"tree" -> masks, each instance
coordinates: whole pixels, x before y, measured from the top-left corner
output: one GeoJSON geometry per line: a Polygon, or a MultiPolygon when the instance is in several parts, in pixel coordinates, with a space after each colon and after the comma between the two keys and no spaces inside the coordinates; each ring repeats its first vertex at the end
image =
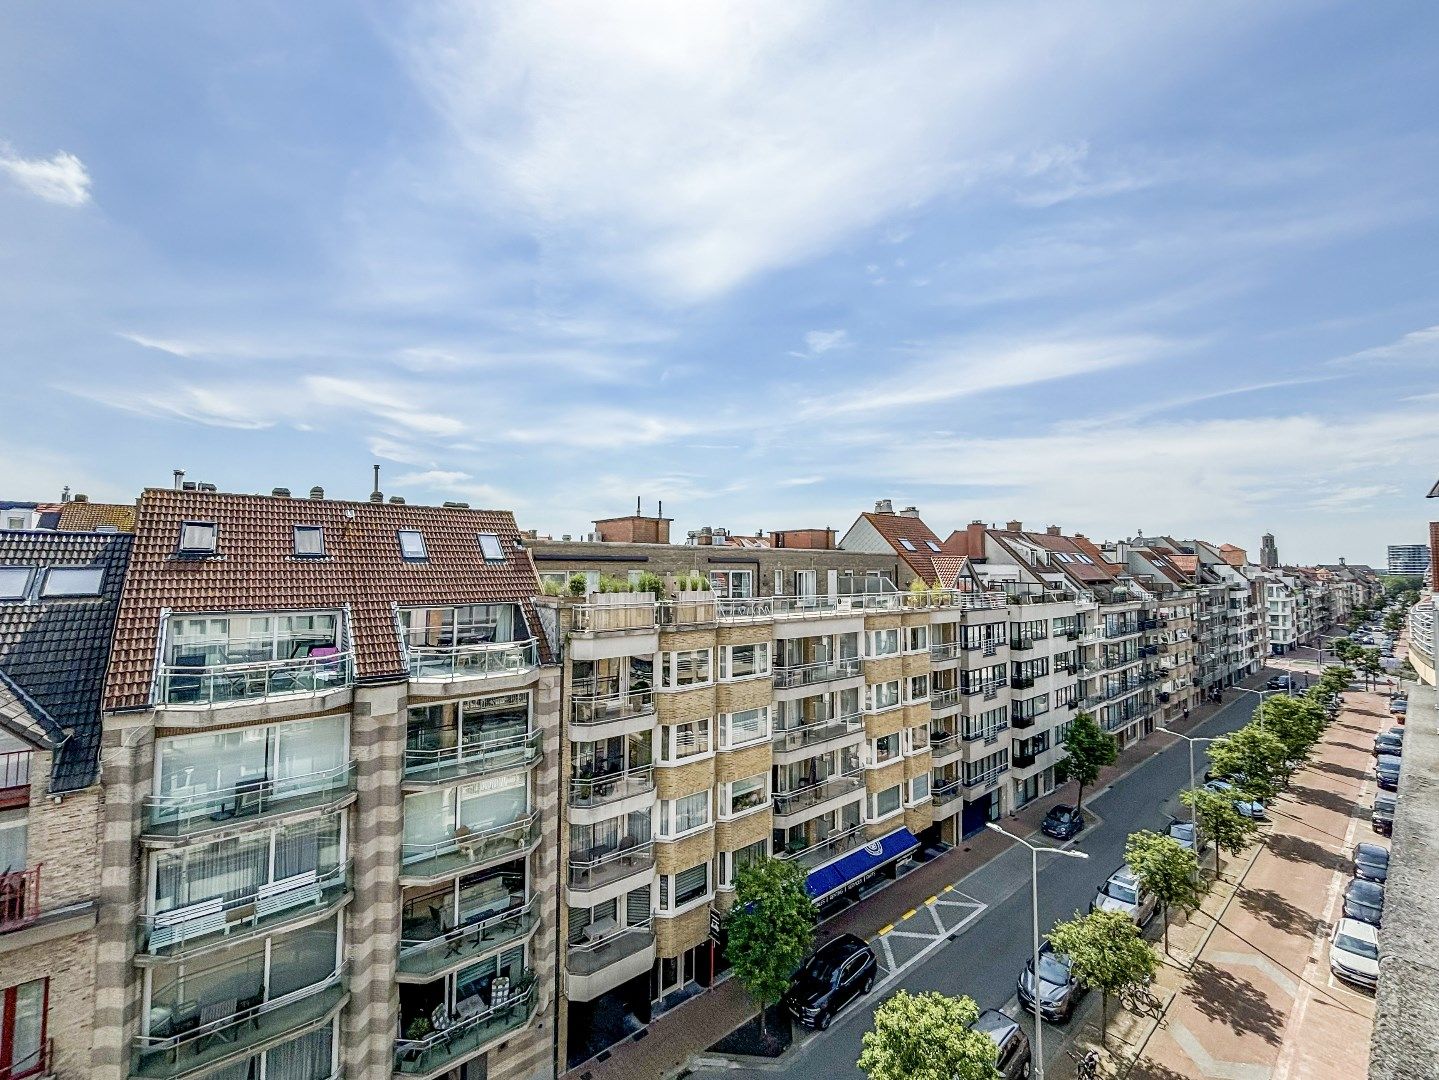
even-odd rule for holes
{"type": "Polygon", "coordinates": [[[1384,625],[1385,629],[1391,633],[1397,633],[1403,628],[1404,620],[1403,616],[1397,612],[1392,612],[1385,616],[1384,625]]]}
{"type": "Polygon", "coordinates": [[[971,1028],[980,1013],[977,1004],[968,996],[952,997],[931,991],[913,995],[902,989],[875,1009],[874,1030],[864,1033],[857,1066],[872,1080],[998,1080],[997,1064],[998,1047],[988,1035],[971,1028]]]}
{"type": "Polygon", "coordinates": [[[1082,810],[1083,789],[1097,780],[1103,767],[1114,764],[1118,752],[1115,738],[1101,729],[1093,716],[1087,712],[1082,711],[1076,714],[1064,743],[1066,754],[1056,765],[1059,780],[1074,779],[1077,784],[1076,809],[1082,810]]]}
{"type": "Polygon", "coordinates": [[[1159,960],[1153,949],[1143,938],[1139,929],[1127,914],[1114,911],[1095,911],[1058,924],[1046,937],[1055,951],[1070,958],[1072,975],[1082,984],[1102,991],[1102,1046],[1107,1042],[1107,995],[1125,986],[1151,978],[1159,966],[1159,960]]]}
{"type": "Polygon", "coordinates": [[[1221,877],[1221,852],[1237,855],[1247,847],[1257,832],[1257,823],[1252,819],[1241,815],[1228,795],[1201,787],[1183,791],[1180,796],[1181,801],[1193,810],[1197,821],[1215,846],[1215,875],[1221,877]]]}
{"type": "Polygon", "coordinates": [[[1342,661],[1348,662],[1359,647],[1351,640],[1347,638],[1335,638],[1332,644],[1332,650],[1338,658],[1342,661]]]}
{"type": "Polygon", "coordinates": [[[767,857],[742,865],[736,875],[734,903],[726,920],[727,940],[726,953],[738,981],[759,1007],[762,1039],[768,1039],[765,1009],[780,1000],[793,976],[812,946],[817,916],[816,908],[805,888],[805,875],[798,863],[767,857]]]}
{"type": "Polygon", "coordinates": [[[1153,894],[1162,906],[1163,932],[1165,953],[1169,951],[1168,928],[1168,912],[1171,904],[1191,910],[1199,905],[1203,892],[1199,882],[1197,853],[1169,836],[1146,830],[1129,834],[1125,849],[1125,860],[1145,890],[1153,894]]]}
{"type": "Polygon", "coordinates": [[[1216,741],[1207,751],[1215,773],[1231,783],[1238,792],[1251,800],[1268,801],[1276,797],[1282,788],[1287,760],[1287,751],[1280,739],[1256,722],[1252,722],[1216,741]]]}
{"type": "Polygon", "coordinates": [[[1286,763],[1302,760],[1320,739],[1325,725],[1325,715],[1322,707],[1308,695],[1301,697],[1270,697],[1261,706],[1264,729],[1280,740],[1285,750],[1286,763]]]}
{"type": "Polygon", "coordinates": [[[1354,660],[1356,669],[1366,678],[1366,685],[1372,688],[1374,679],[1383,674],[1383,668],[1378,648],[1362,648],[1354,660]]]}

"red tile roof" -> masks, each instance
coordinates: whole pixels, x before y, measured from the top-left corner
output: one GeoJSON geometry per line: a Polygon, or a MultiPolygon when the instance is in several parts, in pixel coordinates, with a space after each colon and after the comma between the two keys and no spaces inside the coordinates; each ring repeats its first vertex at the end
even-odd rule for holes
{"type": "Polygon", "coordinates": [[[61,505],[57,527],[59,531],[89,532],[107,526],[118,532],[134,532],[137,511],[134,504],[111,504],[72,500],[61,505]]]}
{"type": "Polygon", "coordinates": [[[868,521],[892,547],[895,552],[911,569],[918,577],[931,584],[941,582],[941,572],[937,567],[934,557],[937,553],[928,548],[929,541],[940,547],[939,539],[921,518],[895,513],[866,513],[860,515],[868,521]],[[911,552],[902,545],[900,540],[908,540],[917,549],[911,552]]]}
{"type": "Polygon", "coordinates": [[[406,669],[392,606],[519,602],[546,663],[550,657],[530,600],[540,591],[529,553],[519,548],[520,535],[511,512],[183,491],[147,488],[139,502],[133,553],[121,600],[105,694],[106,709],[140,708],[149,704],[163,612],[287,611],[349,608],[357,678],[370,681],[402,676],[406,669]],[[217,554],[212,557],[179,557],[175,548],[184,521],[217,523],[217,554]],[[294,556],[293,525],[323,526],[325,558],[302,558],[294,556]],[[403,529],[423,533],[429,558],[419,562],[402,559],[396,534],[403,529]],[[476,540],[480,532],[499,536],[506,561],[486,563],[476,540]]]}

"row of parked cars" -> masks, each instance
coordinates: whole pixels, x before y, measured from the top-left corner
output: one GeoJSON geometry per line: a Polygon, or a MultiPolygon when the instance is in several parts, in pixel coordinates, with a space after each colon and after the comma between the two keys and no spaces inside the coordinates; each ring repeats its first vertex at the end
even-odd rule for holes
{"type": "Polygon", "coordinates": [[[1360,843],[1353,852],[1352,877],[1343,894],[1343,911],[1331,938],[1330,969],[1336,977],[1348,983],[1372,990],[1378,983],[1378,934],[1384,906],[1384,890],[1390,858],[1388,849],[1373,843],[1360,843]]]}

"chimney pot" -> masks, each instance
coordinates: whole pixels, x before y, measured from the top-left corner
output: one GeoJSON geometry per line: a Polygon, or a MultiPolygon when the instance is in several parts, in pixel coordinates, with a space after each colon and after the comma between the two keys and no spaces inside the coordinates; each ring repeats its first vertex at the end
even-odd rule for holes
{"type": "Polygon", "coordinates": [[[324,490],[322,486],[316,485],[311,488],[309,492],[309,498],[313,500],[323,500],[325,496],[324,490]]]}
{"type": "Polygon", "coordinates": [[[883,499],[875,501],[875,508],[874,512],[877,514],[893,514],[893,509],[892,500],[888,499],[883,499]]]}
{"type": "Polygon", "coordinates": [[[88,502],[88,498],[87,494],[77,493],[73,497],[73,501],[77,503],[84,503],[88,502]]]}
{"type": "Polygon", "coordinates": [[[1011,520],[1006,523],[1006,531],[1013,532],[1023,532],[1023,527],[1022,522],[1017,520],[1011,520]]]}
{"type": "Polygon", "coordinates": [[[67,484],[62,490],[61,498],[61,502],[64,503],[71,501],[70,489],[67,484]]]}
{"type": "Polygon", "coordinates": [[[396,495],[391,495],[389,498],[389,503],[397,505],[404,505],[405,501],[404,497],[396,495]]]}
{"type": "Polygon", "coordinates": [[[369,496],[369,501],[374,504],[378,504],[384,502],[384,495],[378,490],[373,490],[369,496]]]}
{"type": "Polygon", "coordinates": [[[271,493],[273,497],[287,498],[291,497],[291,492],[289,488],[285,487],[274,487],[271,493]]]}
{"type": "Polygon", "coordinates": [[[1055,525],[1049,525],[1046,529],[1047,534],[1053,536],[1058,536],[1062,534],[1061,526],[1055,525]]]}
{"type": "Polygon", "coordinates": [[[183,480],[185,473],[183,469],[175,469],[173,472],[173,482],[174,490],[182,490],[183,480]]]}

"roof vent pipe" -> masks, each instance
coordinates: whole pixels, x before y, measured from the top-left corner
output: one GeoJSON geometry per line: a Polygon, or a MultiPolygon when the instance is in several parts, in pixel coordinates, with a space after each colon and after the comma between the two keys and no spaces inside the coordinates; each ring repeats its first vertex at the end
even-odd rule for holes
{"type": "Polygon", "coordinates": [[[174,490],[182,490],[182,486],[185,473],[183,469],[175,469],[173,472],[173,484],[174,490]]]}
{"type": "Polygon", "coordinates": [[[326,495],[322,486],[316,485],[309,490],[309,498],[313,500],[323,500],[326,495]]]}

